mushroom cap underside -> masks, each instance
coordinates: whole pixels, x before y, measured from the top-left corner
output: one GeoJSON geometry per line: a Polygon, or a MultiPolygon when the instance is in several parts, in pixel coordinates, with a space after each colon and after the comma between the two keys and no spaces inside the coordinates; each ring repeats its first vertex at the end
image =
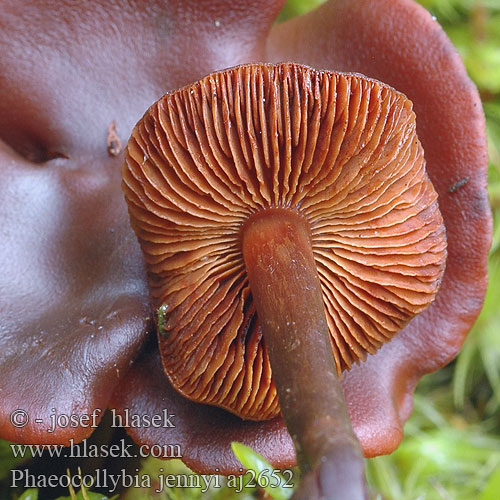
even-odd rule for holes
{"type": "Polygon", "coordinates": [[[418,140],[411,101],[391,87],[360,75],[318,71],[296,64],[249,64],[212,74],[196,83],[164,96],[148,110],[133,132],[127,148],[123,176],[123,186],[133,226],[145,255],[153,304],[156,309],[160,349],[165,372],[175,388],[191,400],[221,406],[246,419],[269,419],[280,411],[261,328],[254,307],[241,252],[241,232],[251,215],[275,208],[292,210],[307,220],[312,248],[321,282],[333,353],[339,373],[377,350],[429,304],[437,293],[446,258],[445,232],[434,189],[427,176],[422,148],[418,140]]]}

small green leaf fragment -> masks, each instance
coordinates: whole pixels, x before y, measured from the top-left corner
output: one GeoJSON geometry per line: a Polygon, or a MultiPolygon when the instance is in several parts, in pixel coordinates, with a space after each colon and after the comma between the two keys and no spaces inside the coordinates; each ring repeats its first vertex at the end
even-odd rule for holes
{"type": "Polygon", "coordinates": [[[287,500],[293,494],[293,489],[282,487],[288,483],[288,479],[277,473],[275,468],[262,456],[247,446],[237,442],[231,442],[233,452],[238,459],[247,470],[251,470],[255,472],[254,480],[275,500],[287,500]]]}
{"type": "Polygon", "coordinates": [[[38,489],[28,489],[20,496],[18,500],[38,500],[38,489]]]}

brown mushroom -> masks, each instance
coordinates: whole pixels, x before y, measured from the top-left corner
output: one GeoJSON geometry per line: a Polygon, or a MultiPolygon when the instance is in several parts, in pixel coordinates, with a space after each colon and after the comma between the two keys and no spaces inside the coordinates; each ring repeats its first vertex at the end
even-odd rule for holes
{"type": "Polygon", "coordinates": [[[339,375],[392,338],[411,319],[429,305],[436,294],[444,270],[446,242],[436,194],[426,174],[423,152],[415,132],[415,118],[410,100],[386,85],[359,75],[331,73],[293,64],[266,65],[251,64],[212,74],[198,82],[163,97],[149,109],[132,133],[123,170],[123,185],[131,219],[147,262],[151,296],[156,311],[160,350],[165,373],[176,390],[189,399],[222,407],[245,419],[263,420],[282,414],[293,437],[302,471],[309,471],[297,496],[313,497],[326,494],[331,498],[364,498],[361,451],[347,415],[339,375]]]}
{"type": "Polygon", "coordinates": [[[272,25],[284,0],[196,0],[94,1],[56,2],[46,0],[4,1],[0,7],[0,58],[0,137],[0,210],[2,225],[0,293],[0,429],[4,439],[27,443],[65,443],[82,440],[94,430],[87,426],[61,427],[49,434],[45,430],[52,413],[85,415],[108,405],[119,413],[156,414],[166,409],[176,414],[174,429],[147,427],[126,429],[139,444],[180,444],[183,461],[199,473],[237,473],[240,465],[231,451],[230,442],[238,439],[262,453],[276,468],[295,465],[293,443],[281,418],[264,421],[245,421],[217,407],[193,403],[175,392],[164,375],[155,342],[149,342],[149,303],[140,250],[129,227],[117,176],[123,155],[110,156],[106,145],[107,129],[114,120],[122,142],[145,109],[167,89],[175,89],[210,72],[244,62],[291,60],[322,68],[360,72],[401,90],[414,102],[418,133],[425,151],[428,173],[437,191],[448,238],[446,272],[435,301],[381,349],[344,373],[342,383],[352,424],[367,457],[392,452],[402,439],[402,429],[412,410],[412,393],[421,376],[445,365],[455,357],[482,306],[487,280],[487,256],[491,238],[491,216],[486,189],[487,163],[484,118],[479,97],[449,39],[427,11],[412,0],[330,0],[314,13],[272,25]],[[21,407],[31,416],[24,428],[11,425],[11,413],[21,407]],[[467,184],[451,192],[457,181],[468,178],[467,184]]]}

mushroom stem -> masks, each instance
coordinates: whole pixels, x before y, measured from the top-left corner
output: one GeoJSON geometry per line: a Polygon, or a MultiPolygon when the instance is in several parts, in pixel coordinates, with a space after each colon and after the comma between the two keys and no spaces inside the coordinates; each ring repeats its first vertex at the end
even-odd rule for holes
{"type": "Polygon", "coordinates": [[[293,498],[299,499],[362,500],[366,498],[363,460],[360,445],[353,432],[345,404],[340,380],[337,374],[323,302],[320,282],[312,250],[308,223],[298,212],[286,209],[267,209],[251,217],[242,230],[242,249],[252,293],[269,356],[282,414],[294,442],[300,467],[303,475],[301,484],[293,498]]]}

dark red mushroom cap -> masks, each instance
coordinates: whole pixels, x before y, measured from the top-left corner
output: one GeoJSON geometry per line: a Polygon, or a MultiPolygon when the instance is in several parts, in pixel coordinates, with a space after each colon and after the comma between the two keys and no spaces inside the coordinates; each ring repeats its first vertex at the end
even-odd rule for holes
{"type": "Polygon", "coordinates": [[[290,465],[294,460],[292,442],[279,418],[263,423],[242,421],[223,410],[189,402],[174,391],[164,376],[157,352],[148,345],[137,358],[148,328],[148,299],[139,248],[130,229],[118,177],[123,156],[108,157],[106,131],[114,120],[123,144],[145,109],[168,89],[178,88],[213,71],[251,61],[293,61],[331,70],[356,71],[385,82],[407,95],[414,105],[418,133],[425,153],[428,173],[438,193],[448,238],[448,262],[441,288],[433,304],[386,345],[344,375],[344,388],[353,425],[367,456],[393,451],[402,437],[402,426],[410,413],[412,389],[423,374],[441,367],[455,356],[480,309],[486,287],[487,254],[491,236],[491,221],[486,188],[486,154],[484,124],[479,98],[457,54],[440,27],[423,8],[408,0],[338,0],[327,2],[321,11],[270,29],[283,1],[197,1],[168,2],[148,0],[133,4],[119,0],[63,3],[53,0],[5,0],[0,6],[0,170],[1,263],[0,290],[0,426],[2,438],[28,442],[63,442],[88,436],[90,428],[62,429],[49,435],[33,421],[37,416],[47,421],[54,407],[59,413],[87,413],[110,402],[116,408],[142,414],[159,413],[166,406],[179,417],[170,433],[151,428],[128,429],[139,443],[181,443],[184,461],[199,471],[238,471],[239,464],[231,453],[230,440],[242,441],[263,453],[275,464],[290,465]],[[13,409],[26,407],[32,419],[22,431],[11,426],[9,418],[13,409]],[[448,188],[466,178],[466,184],[452,193],[448,188]]]}

